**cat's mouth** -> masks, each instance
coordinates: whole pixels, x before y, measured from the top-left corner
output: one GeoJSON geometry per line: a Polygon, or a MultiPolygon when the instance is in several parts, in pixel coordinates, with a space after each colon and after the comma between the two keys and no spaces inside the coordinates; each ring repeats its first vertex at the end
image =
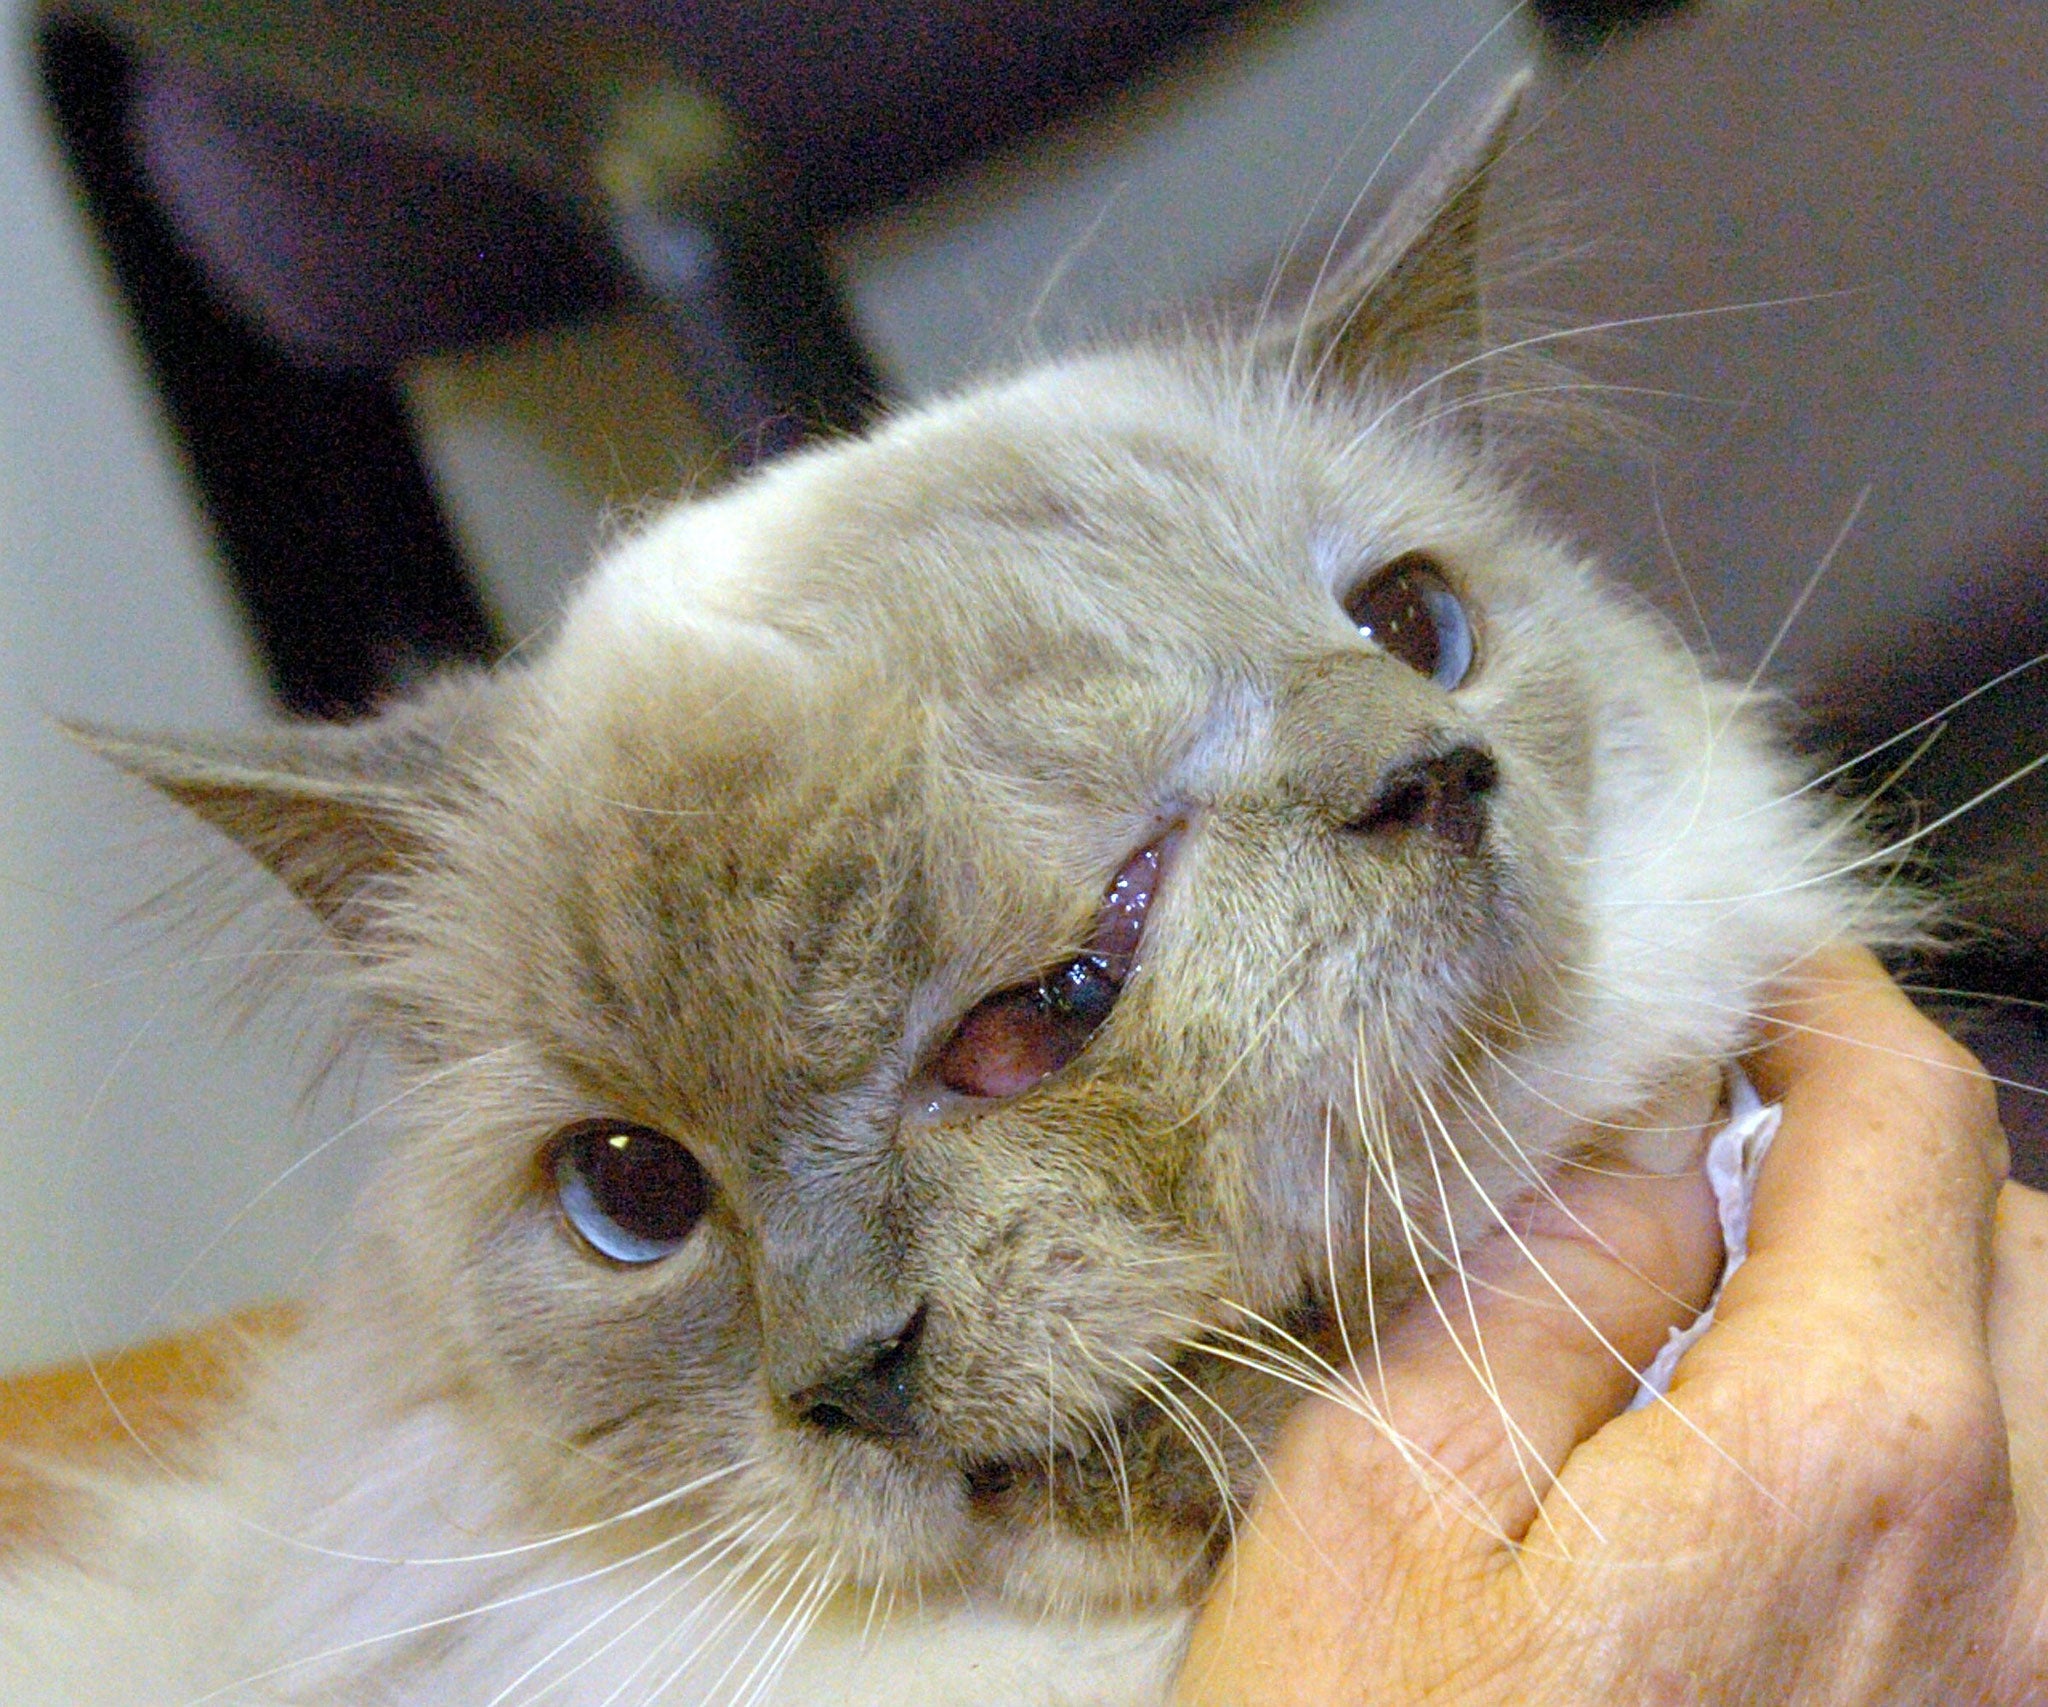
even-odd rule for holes
{"type": "Polygon", "coordinates": [[[1143,1543],[1163,1555],[1163,1592],[1200,1592],[1264,1475],[1262,1456],[1300,1395],[1299,1378],[1286,1370],[1305,1353],[1333,1357],[1339,1336],[1333,1314],[1320,1299],[1306,1298],[1263,1335],[1224,1333],[1194,1342],[1160,1365],[1116,1407],[1092,1421],[1085,1446],[1064,1446],[976,1460],[960,1469],[970,1511],[984,1528],[1012,1533],[1022,1526],[1056,1529],[1069,1537],[1126,1551],[1143,1543]]]}

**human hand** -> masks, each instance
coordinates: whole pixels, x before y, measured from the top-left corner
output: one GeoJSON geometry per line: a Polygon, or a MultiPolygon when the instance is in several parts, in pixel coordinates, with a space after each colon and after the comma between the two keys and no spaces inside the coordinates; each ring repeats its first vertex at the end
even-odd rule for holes
{"type": "Polygon", "coordinates": [[[2006,1154],[1988,1081],[1967,1053],[1914,1011],[1868,955],[1840,949],[1812,959],[1787,983],[1777,1039],[1750,1062],[1752,1077],[1785,1114],[1757,1193],[1748,1262],[1727,1284],[1714,1325],[1680,1363],[1667,1404],[1618,1415],[1667,1329],[1697,1309],[1719,1258],[1709,1198],[1698,1180],[1580,1176],[1564,1192],[1573,1215],[1543,1212],[1519,1249],[1501,1236],[1478,1259],[1485,1366],[1516,1422],[1512,1433],[1441,1319],[1416,1309],[1391,1330],[1369,1384],[1387,1430],[1329,1399],[1305,1404],[1272,1453],[1273,1484],[1255,1507],[1199,1621],[1175,1699],[1181,1704],[1534,1703],[2038,1703],[2048,1699],[2048,1197],[2001,1184],[2006,1154]],[[1584,1314],[1564,1309],[1536,1262],[1584,1314]]]}

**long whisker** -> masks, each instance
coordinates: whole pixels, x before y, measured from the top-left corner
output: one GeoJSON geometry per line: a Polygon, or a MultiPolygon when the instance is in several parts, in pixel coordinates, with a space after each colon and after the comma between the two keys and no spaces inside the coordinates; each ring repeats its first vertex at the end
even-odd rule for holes
{"type": "MultiPolygon", "coordinates": [[[[773,1669],[791,1627],[796,1623],[822,1579],[810,1576],[810,1567],[819,1550],[815,1545],[788,1573],[788,1580],[772,1602],[763,1609],[752,1631],[732,1662],[734,1667],[772,1622],[789,1596],[801,1583],[804,1587],[791,1619],[782,1632],[765,1644],[738,1686],[735,1707],[753,1698],[767,1666],[766,1679],[772,1681],[773,1669]]],[[[714,1697],[725,1682],[730,1666],[705,1694],[714,1697]]]]}
{"type": "MultiPolygon", "coordinates": [[[[1540,1505],[1549,1487],[1556,1485],[1545,1467],[1546,1485],[1541,1486],[1530,1464],[1543,1465],[1542,1454],[1509,1407],[1489,1355],[1469,1269],[1462,1256],[1450,1194],[1439,1162],[1439,1149],[1450,1154],[1472,1188],[1497,1220],[1506,1220],[1479,1185],[1427,1087],[1418,1081],[1413,1089],[1439,1141],[1421,1146],[1431,1173],[1451,1250],[1452,1266],[1471,1336],[1470,1354],[1461,1345],[1460,1356],[1496,1409],[1519,1475],[1534,1504],[1540,1505]]],[[[1444,1327],[1457,1339],[1446,1318],[1444,1327]]]]}
{"type": "MultiPolygon", "coordinates": [[[[1116,1487],[1120,1513],[1125,1533],[1135,1540],[1136,1532],[1135,1516],[1127,1463],[1118,1422],[1105,1396],[1098,1393],[1094,1403],[1102,1424],[1099,1434],[1093,1422],[1088,1425],[1090,1436],[1102,1447],[1116,1487]]],[[[1060,1318],[1081,1357],[1091,1366],[1106,1371],[1107,1367],[1088,1344],[1078,1325],[1066,1318],[1060,1318]]]]}
{"type": "Polygon", "coordinates": [[[1825,786],[1887,749],[1930,731],[1938,733],[1942,725],[1958,711],[2009,682],[2048,663],[2048,651],[2042,651],[2001,672],[1854,756],[1811,778],[1791,795],[1747,809],[1732,820],[1738,822],[1781,804],[1783,798],[1791,798],[1825,786]]]}
{"type": "Polygon", "coordinates": [[[1763,650],[1743,685],[1745,693],[1754,690],[1852,533],[1874,489],[1874,484],[1866,483],[1858,492],[1833,539],[1787,608],[1769,642],[1763,650]]]}
{"type": "Polygon", "coordinates": [[[1676,324],[1820,303],[1867,293],[1869,287],[1846,287],[1696,308],[1616,317],[1535,333],[1497,344],[1436,369],[1393,399],[1359,430],[1355,437],[1363,442],[1423,393],[1464,372],[1478,368],[1491,361],[1573,339],[1655,325],[1676,324]]]}
{"type": "MultiPolygon", "coordinates": [[[[1312,308],[1327,282],[1347,229],[1370,195],[1393,156],[1459,75],[1526,9],[1528,0],[1518,0],[1469,48],[1437,82],[1395,134],[1367,175],[1330,239],[1309,290],[1308,301],[1312,308]]],[[[1331,351],[1340,341],[1357,311],[1356,307],[1325,344],[1325,348],[1307,382],[1311,388],[1320,382],[1331,351]]],[[[1303,342],[1311,316],[1305,313],[1299,322],[1286,369],[1290,380],[1298,373],[1303,342]]]]}
{"type": "Polygon", "coordinates": [[[698,1582],[705,1573],[743,1545],[766,1520],[760,1513],[742,1522],[727,1527],[701,1546],[673,1562],[578,1627],[506,1684],[484,1707],[501,1707],[524,1685],[582,1639],[638,1599],[661,1588],[668,1589],[629,1622],[530,1697],[524,1707],[559,1688],[670,1606],[676,1597],[698,1582]],[[680,1584],[669,1581],[678,1575],[684,1575],[680,1584]]]}
{"type": "Polygon", "coordinates": [[[1131,1372],[1143,1392],[1155,1402],[1163,1415],[1188,1442],[1207,1471],[1217,1491],[1224,1517],[1234,1536],[1234,1506],[1236,1497],[1226,1458],[1199,1419],[1182,1398],[1165,1385],[1160,1373],[1172,1367],[1163,1361],[1154,1369],[1118,1351],[1109,1354],[1131,1372]]]}
{"type": "Polygon", "coordinates": [[[1895,860],[1900,852],[1919,843],[2047,766],[2048,751],[2044,751],[1960,804],[1887,845],[1832,867],[1768,887],[1719,896],[1675,897],[1643,905],[1679,908],[1707,906],[1732,908],[1831,883],[1882,862],[1895,860]]]}
{"type": "Polygon", "coordinates": [[[546,1582],[489,1601],[301,1655],[192,1697],[182,1707],[197,1707],[243,1689],[330,1660],[343,1658],[438,1629],[448,1628],[573,1589],[618,1573],[689,1539],[695,1531],[685,1531],[656,1542],[638,1552],[566,1578],[546,1582]]]}
{"type": "MultiPolygon", "coordinates": [[[[791,1569],[785,1560],[770,1563],[735,1597],[718,1618],[659,1682],[642,1696],[643,1703],[657,1702],[670,1686],[694,1667],[728,1626],[746,1614],[749,1608],[777,1581],[791,1569]]],[[[736,1663],[751,1645],[758,1626],[728,1660],[726,1666],[701,1694],[706,1698],[713,1698],[736,1663]]],[[[796,1520],[793,1513],[760,1545],[759,1556],[766,1557],[796,1520]]],[[[597,1707],[611,1707],[642,1668],[638,1668],[597,1707]]],[[[695,1622],[694,1618],[685,1622],[685,1631],[695,1622]]]]}
{"type": "MultiPolygon", "coordinates": [[[[1464,1173],[1468,1185],[1486,1207],[1488,1213],[1543,1282],[1602,1349],[1622,1368],[1635,1375],[1637,1369],[1550,1273],[1506,1211],[1488,1194],[1454,1143],[1445,1146],[1464,1173]]],[[[1782,1511],[1782,1504],[1736,1459],[1663,1394],[1656,1399],[1684,1427],[1782,1511]]],[[[1597,1539],[1600,1530],[1560,1483],[1553,1482],[1597,1539]]],[[[1599,1248],[1614,1253],[1603,1240],[1599,1248]]],[[[1628,1271],[1643,1278],[1631,1264],[1628,1271]]],[[[1577,1222],[1590,1236],[1592,1230],[1577,1222]]],[[[1673,1295],[1658,1288],[1667,1298],[1673,1295]]]]}

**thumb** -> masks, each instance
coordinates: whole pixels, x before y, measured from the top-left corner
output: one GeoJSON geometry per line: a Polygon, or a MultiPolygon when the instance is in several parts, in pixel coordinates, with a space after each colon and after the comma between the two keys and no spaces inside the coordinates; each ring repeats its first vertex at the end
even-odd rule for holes
{"type": "Polygon", "coordinates": [[[1370,1654],[1385,1644],[1406,1590],[1421,1584],[1439,1603],[1444,1590],[1526,1531],[1568,1453],[1626,1405],[1636,1389],[1635,1370],[1650,1361],[1671,1328],[1690,1322],[1709,1296],[1722,1254],[1713,1197],[1700,1169],[1668,1177],[1586,1170],[1568,1173],[1557,1192],[1472,1249],[1462,1275],[1442,1277],[1389,1328],[1348,1395],[1311,1399],[1289,1423],[1270,1458],[1271,1477],[1203,1611],[1182,1674],[1181,1701],[1330,1700],[1333,1683],[1381,1675],[1370,1654]]]}

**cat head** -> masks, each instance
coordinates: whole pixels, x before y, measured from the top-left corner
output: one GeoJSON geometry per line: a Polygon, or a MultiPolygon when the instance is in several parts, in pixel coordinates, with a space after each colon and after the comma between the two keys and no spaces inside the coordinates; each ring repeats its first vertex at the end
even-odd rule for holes
{"type": "Polygon", "coordinates": [[[1298,1379],[1320,1380],[1367,1288],[1392,1297],[1558,1167],[1702,1082],[1737,1046],[1759,981],[1845,923],[1825,832],[1740,704],[1521,508],[1482,435],[1476,233],[1482,181],[1510,129],[1510,98],[1408,195],[1341,281],[1287,327],[1086,355],[1009,377],[782,463],[656,520],[601,561],[545,655],[492,676],[455,680],[368,726],[208,742],[93,738],[267,862],[354,955],[367,1004],[409,1070],[404,1139],[366,1206],[353,1286],[565,1524],[681,1490],[661,1522],[723,1521],[743,1545],[791,1549],[872,1583],[985,1586],[1044,1604],[1174,1596],[1197,1587],[1298,1379]]]}

